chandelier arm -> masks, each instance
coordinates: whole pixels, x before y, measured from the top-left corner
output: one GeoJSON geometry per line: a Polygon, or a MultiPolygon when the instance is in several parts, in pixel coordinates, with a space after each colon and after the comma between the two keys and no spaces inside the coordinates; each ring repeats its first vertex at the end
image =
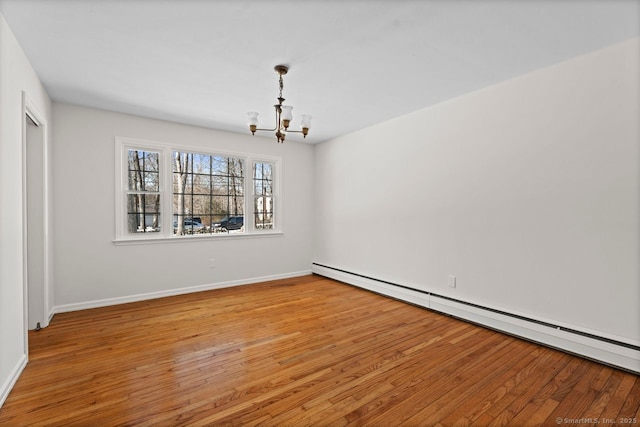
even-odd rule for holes
{"type": "Polygon", "coordinates": [[[264,128],[256,128],[256,131],[272,131],[281,130],[280,122],[279,120],[277,107],[279,106],[277,105],[273,106],[276,107],[276,123],[274,127],[275,128],[270,129],[264,128]]]}
{"type": "Polygon", "coordinates": [[[270,129],[264,128],[256,128],[256,131],[274,131],[278,129],[276,128],[270,129]]]}

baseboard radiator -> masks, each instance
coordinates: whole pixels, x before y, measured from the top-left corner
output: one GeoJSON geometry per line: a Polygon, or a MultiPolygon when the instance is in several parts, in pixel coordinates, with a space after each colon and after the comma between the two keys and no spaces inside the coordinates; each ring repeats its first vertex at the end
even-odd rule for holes
{"type": "Polygon", "coordinates": [[[611,338],[569,327],[535,319],[452,298],[355,273],[313,262],[312,267],[313,273],[336,280],[387,296],[471,322],[495,330],[589,359],[640,375],[640,345],[611,338]]]}

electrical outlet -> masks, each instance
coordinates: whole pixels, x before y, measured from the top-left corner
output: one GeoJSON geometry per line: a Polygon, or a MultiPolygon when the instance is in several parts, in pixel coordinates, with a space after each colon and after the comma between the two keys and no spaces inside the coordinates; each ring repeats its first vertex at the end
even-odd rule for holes
{"type": "Polygon", "coordinates": [[[216,267],[216,260],[212,258],[210,259],[209,260],[209,268],[213,269],[214,268],[216,267]]]}
{"type": "Polygon", "coordinates": [[[449,288],[455,288],[456,286],[456,277],[451,275],[448,276],[448,281],[447,283],[449,288]]]}

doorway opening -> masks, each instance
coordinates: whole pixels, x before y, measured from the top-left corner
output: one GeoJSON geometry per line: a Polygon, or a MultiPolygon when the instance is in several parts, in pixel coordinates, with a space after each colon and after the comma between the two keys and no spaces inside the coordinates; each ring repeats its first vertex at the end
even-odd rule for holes
{"type": "MultiPolygon", "coordinates": [[[[25,335],[27,330],[38,330],[49,325],[50,320],[49,263],[49,246],[48,231],[49,227],[48,190],[48,154],[46,124],[44,117],[24,94],[23,125],[23,242],[23,261],[25,312],[25,335]]],[[[25,352],[29,344],[25,341],[25,352]]]]}

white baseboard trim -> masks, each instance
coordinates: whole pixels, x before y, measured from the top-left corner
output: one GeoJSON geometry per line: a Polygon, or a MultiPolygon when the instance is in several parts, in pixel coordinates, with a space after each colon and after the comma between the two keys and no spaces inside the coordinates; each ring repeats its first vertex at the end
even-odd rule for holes
{"type": "Polygon", "coordinates": [[[313,273],[337,280],[352,285],[465,320],[515,336],[629,371],[640,375],[640,350],[637,343],[618,342],[605,334],[597,334],[592,331],[582,332],[577,327],[573,328],[565,324],[555,325],[546,320],[530,319],[518,314],[480,306],[469,302],[456,300],[427,292],[423,292],[330,267],[315,264],[311,266],[313,273]]]}
{"type": "Polygon", "coordinates": [[[142,294],[138,294],[120,297],[54,306],[53,310],[54,314],[115,305],[147,300],[172,296],[191,293],[251,284],[302,276],[311,274],[311,271],[303,271],[274,275],[250,278],[224,282],[173,289],[142,294]]]}
{"type": "Polygon", "coordinates": [[[13,388],[19,377],[26,366],[28,359],[26,354],[22,354],[6,380],[5,380],[0,389],[0,409],[8,397],[10,392],[13,388]]]}

